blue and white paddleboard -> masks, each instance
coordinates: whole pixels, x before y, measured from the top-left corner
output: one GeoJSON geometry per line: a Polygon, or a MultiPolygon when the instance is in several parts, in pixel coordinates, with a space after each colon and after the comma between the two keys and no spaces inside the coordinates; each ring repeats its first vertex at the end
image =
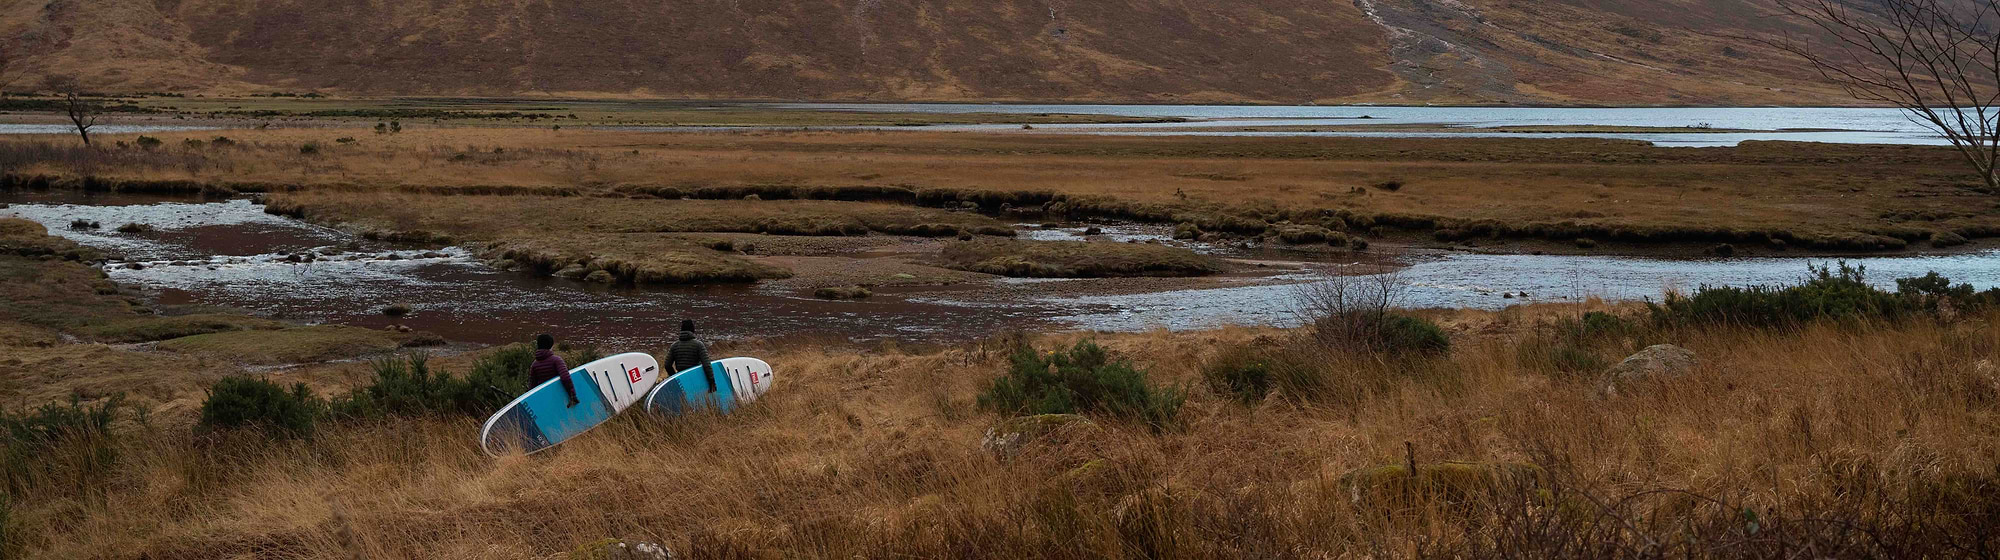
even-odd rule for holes
{"type": "Polygon", "coordinates": [[[662,373],[655,359],[646,353],[625,353],[594,361],[569,371],[579,404],[568,406],[568,396],[558,379],[552,379],[528,391],[496,412],[485,424],[481,432],[482,449],[494,457],[513,451],[531,454],[554,446],[596,427],[626,408],[640,401],[660,380],[662,373]]]}
{"type": "Polygon", "coordinates": [[[739,405],[753,401],[769,389],[773,378],[773,369],[765,362],[756,358],[737,357],[709,362],[714,384],[699,365],[676,373],[659,383],[647,397],[644,409],[667,415],[678,415],[699,406],[713,406],[725,413],[739,405]]]}

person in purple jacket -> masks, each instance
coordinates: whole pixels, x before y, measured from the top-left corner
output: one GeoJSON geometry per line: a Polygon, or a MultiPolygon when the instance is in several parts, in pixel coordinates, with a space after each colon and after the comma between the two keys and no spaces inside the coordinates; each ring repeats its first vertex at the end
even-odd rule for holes
{"type": "Polygon", "coordinates": [[[569,368],[563,358],[553,352],[555,340],[552,335],[544,333],[536,337],[537,349],[534,354],[535,359],[530,368],[530,389],[537,387],[551,379],[559,379],[568,397],[568,406],[573,407],[579,403],[573,382],[567,373],[569,368]]]}

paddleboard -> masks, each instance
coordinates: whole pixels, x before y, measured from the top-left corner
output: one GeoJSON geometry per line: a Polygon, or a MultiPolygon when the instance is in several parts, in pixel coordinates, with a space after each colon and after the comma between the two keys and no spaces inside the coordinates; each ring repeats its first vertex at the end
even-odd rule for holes
{"type": "Polygon", "coordinates": [[[708,377],[699,365],[676,373],[659,383],[647,397],[644,409],[667,415],[677,415],[699,406],[713,406],[725,413],[739,405],[751,402],[769,390],[774,372],[768,363],[755,358],[735,357],[710,362],[715,381],[712,392],[708,377]]]}
{"type": "Polygon", "coordinates": [[[642,400],[661,378],[662,372],[656,360],[646,353],[626,353],[600,359],[568,371],[579,402],[573,406],[568,405],[568,396],[558,379],[552,379],[530,390],[500,409],[485,423],[480,435],[482,448],[490,455],[497,457],[510,450],[530,454],[550,448],[596,427],[621,411],[642,400]]]}

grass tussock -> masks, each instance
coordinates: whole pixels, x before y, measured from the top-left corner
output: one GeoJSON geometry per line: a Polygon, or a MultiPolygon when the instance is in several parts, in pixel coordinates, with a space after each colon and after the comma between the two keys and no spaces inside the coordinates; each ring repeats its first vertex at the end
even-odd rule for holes
{"type": "Polygon", "coordinates": [[[635,285],[740,283],[791,277],[790,271],[717,250],[712,243],[663,234],[619,234],[591,235],[552,234],[541,237],[490,243],[485,255],[488,259],[540,274],[550,274],[593,282],[635,285]]]}
{"type": "Polygon", "coordinates": [[[1201,276],[1219,272],[1224,268],[1219,260],[1186,249],[1155,244],[1059,241],[1037,241],[983,239],[950,243],[939,253],[943,266],[954,269],[1016,277],[1054,277],[1065,278],[1133,276],[1201,276]]]}
{"type": "Polygon", "coordinates": [[[104,256],[97,250],[81,246],[69,240],[47,234],[46,228],[37,222],[18,218],[0,218],[0,255],[41,258],[47,257],[80,262],[91,262],[101,260],[104,256]]]}

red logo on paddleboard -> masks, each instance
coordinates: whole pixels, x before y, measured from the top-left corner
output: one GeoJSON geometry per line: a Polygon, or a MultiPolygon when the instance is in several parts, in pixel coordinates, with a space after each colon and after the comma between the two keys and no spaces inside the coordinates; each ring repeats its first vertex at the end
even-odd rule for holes
{"type": "Polygon", "coordinates": [[[642,374],[640,368],[632,368],[627,371],[628,380],[633,383],[639,383],[642,379],[642,374]]]}

